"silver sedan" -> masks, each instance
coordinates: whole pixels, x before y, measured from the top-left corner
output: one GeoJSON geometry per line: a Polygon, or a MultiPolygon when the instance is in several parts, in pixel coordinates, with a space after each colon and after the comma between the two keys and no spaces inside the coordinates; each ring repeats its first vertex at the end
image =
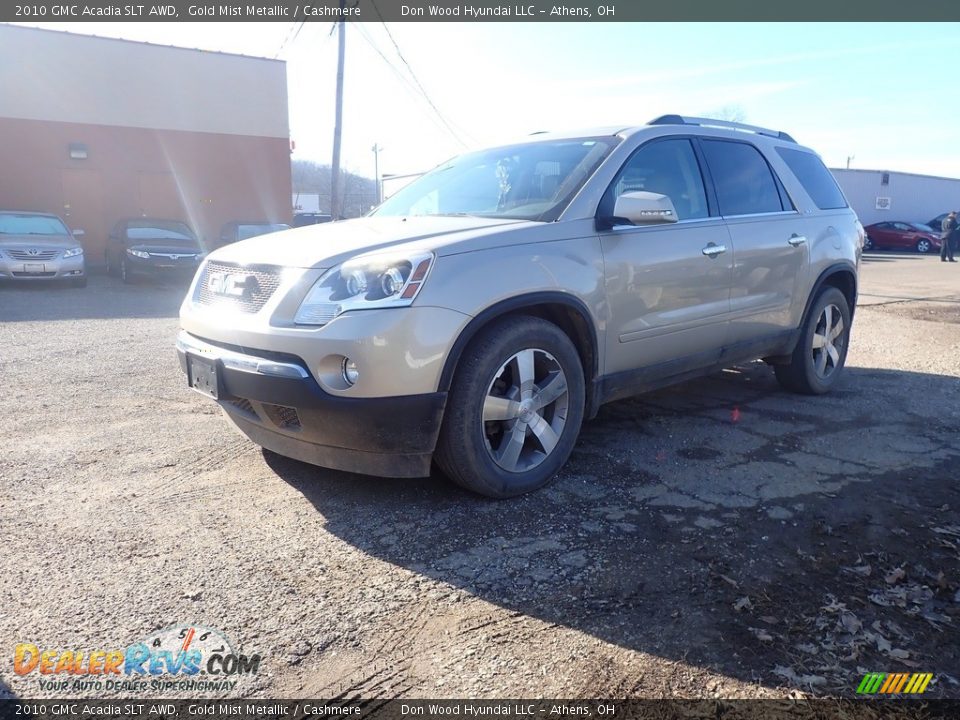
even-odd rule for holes
{"type": "Polygon", "coordinates": [[[83,249],[76,238],[82,231],[71,232],[60,218],[52,214],[0,211],[0,281],[67,280],[79,288],[87,285],[83,249]]]}

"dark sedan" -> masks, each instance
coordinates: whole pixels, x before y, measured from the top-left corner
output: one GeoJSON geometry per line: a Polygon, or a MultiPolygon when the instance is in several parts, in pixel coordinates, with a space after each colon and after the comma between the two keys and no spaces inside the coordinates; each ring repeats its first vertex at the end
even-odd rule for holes
{"type": "Polygon", "coordinates": [[[886,221],[869,225],[865,229],[867,237],[864,246],[864,250],[880,249],[903,250],[914,250],[921,253],[940,251],[940,241],[939,234],[933,231],[929,226],[918,223],[898,221],[886,221]]]}
{"type": "Polygon", "coordinates": [[[129,218],[118,221],[109,235],[106,257],[108,272],[119,277],[125,282],[130,283],[137,277],[170,275],[184,277],[193,275],[205,254],[205,250],[195,234],[187,224],[178,220],[143,218],[129,218]]]}

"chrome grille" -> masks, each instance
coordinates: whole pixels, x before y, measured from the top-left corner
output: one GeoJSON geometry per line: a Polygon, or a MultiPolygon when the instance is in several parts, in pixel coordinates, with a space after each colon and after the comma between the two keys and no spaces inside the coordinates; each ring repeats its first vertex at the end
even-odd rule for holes
{"type": "Polygon", "coordinates": [[[299,416],[296,409],[291,407],[264,403],[263,406],[264,412],[273,423],[282,429],[295,430],[299,430],[301,426],[299,416]]]}
{"type": "Polygon", "coordinates": [[[263,307],[279,286],[281,279],[281,269],[267,266],[244,266],[211,262],[206,265],[198,289],[197,302],[203,305],[216,306],[234,309],[247,313],[256,313],[263,307]],[[211,285],[211,278],[217,278],[221,281],[228,277],[238,278],[243,281],[243,288],[233,287],[231,293],[217,292],[211,285]]]}
{"type": "Polygon", "coordinates": [[[3,251],[13,259],[21,261],[42,261],[54,259],[62,251],[57,249],[51,250],[18,250],[11,249],[3,251]]]}

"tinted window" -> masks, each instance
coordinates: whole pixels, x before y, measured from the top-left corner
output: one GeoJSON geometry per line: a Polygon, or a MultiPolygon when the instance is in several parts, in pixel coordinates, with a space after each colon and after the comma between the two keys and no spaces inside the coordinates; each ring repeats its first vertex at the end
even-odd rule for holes
{"type": "Polygon", "coordinates": [[[69,231],[57,217],[10,214],[0,214],[0,234],[5,235],[68,235],[69,231]]]}
{"type": "Polygon", "coordinates": [[[237,226],[237,239],[242,240],[287,229],[290,227],[284,224],[241,224],[237,226]]]}
{"type": "Polygon", "coordinates": [[[783,208],[775,179],[766,161],[756,148],[746,143],[709,140],[704,140],[702,145],[716,188],[720,214],[730,216],[774,212],[781,212],[783,208]]]}
{"type": "Polygon", "coordinates": [[[847,204],[839,187],[834,177],[824,165],[820,158],[811,153],[785,148],[777,148],[777,151],[800,182],[819,209],[831,209],[846,208],[847,204]]]}
{"type": "Polygon", "coordinates": [[[128,222],[126,235],[130,239],[160,239],[183,240],[194,240],[194,235],[187,225],[181,222],[171,221],[132,220],[128,222]]]}
{"type": "Polygon", "coordinates": [[[612,215],[616,198],[625,193],[636,191],[654,192],[668,196],[673,203],[679,220],[703,218],[708,217],[708,208],[702,175],[691,142],[685,138],[655,142],[643,146],[627,161],[605,197],[601,215],[612,215]]]}

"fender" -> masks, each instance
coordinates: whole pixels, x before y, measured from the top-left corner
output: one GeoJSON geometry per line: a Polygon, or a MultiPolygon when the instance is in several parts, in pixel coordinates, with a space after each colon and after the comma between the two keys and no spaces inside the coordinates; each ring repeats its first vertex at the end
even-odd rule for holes
{"type": "MultiPolygon", "coordinates": [[[[598,377],[598,352],[599,344],[596,328],[591,315],[585,303],[575,296],[568,293],[548,291],[541,291],[509,298],[486,308],[472,318],[457,338],[447,356],[441,376],[438,390],[442,392],[449,391],[453,376],[464,349],[477,333],[498,317],[526,308],[544,305],[557,304],[563,305],[575,311],[587,327],[590,346],[591,367],[585,367],[586,374],[585,383],[589,397],[594,380],[598,377]]],[[[588,396],[587,409],[591,406],[588,396]]]]}
{"type": "Polygon", "coordinates": [[[821,272],[814,284],[808,296],[804,310],[798,330],[804,327],[807,321],[813,302],[828,278],[839,273],[846,273],[852,276],[853,280],[853,301],[850,305],[851,324],[853,319],[856,306],[856,302],[858,291],[858,277],[857,268],[848,262],[839,262],[829,266],[821,272]]]}

